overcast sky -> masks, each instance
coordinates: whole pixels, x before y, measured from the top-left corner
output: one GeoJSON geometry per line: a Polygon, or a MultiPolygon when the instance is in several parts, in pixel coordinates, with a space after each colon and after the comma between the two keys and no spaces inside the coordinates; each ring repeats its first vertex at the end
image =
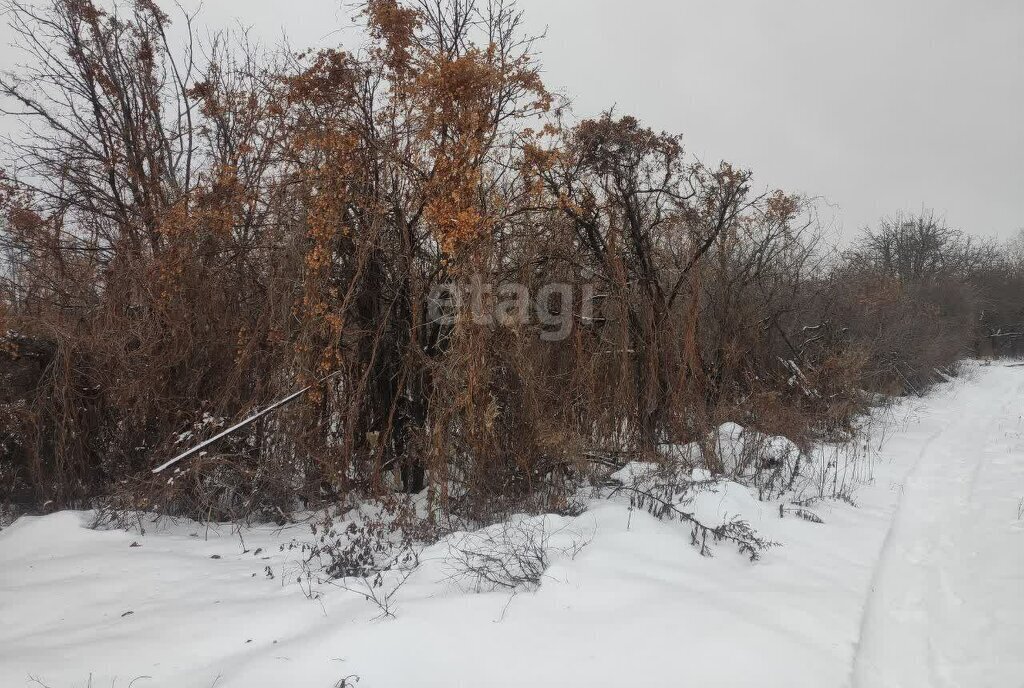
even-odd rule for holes
{"type": "MultiPolygon", "coordinates": [[[[752,169],[759,186],[781,188],[823,198],[823,211],[845,237],[895,211],[933,208],[952,224],[980,235],[1007,237],[1024,227],[1024,0],[535,0],[520,0],[532,30],[548,32],[540,46],[548,86],[571,97],[576,114],[589,117],[610,106],[635,115],[652,127],[682,133],[688,150],[708,162],[726,159],[752,169]]],[[[342,30],[352,14],[336,0],[207,0],[203,14],[209,25],[223,27],[238,19],[271,44],[285,31],[295,47],[352,42],[354,33],[342,30]]]]}

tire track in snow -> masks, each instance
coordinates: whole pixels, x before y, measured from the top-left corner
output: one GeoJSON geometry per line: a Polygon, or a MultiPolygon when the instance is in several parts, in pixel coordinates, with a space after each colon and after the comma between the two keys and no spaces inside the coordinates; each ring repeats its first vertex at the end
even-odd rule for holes
{"type": "MultiPolygon", "coordinates": [[[[1024,487],[1024,472],[995,475],[986,499],[977,499],[981,477],[995,457],[1006,453],[997,441],[1000,427],[1007,421],[1019,423],[1018,409],[1024,404],[1024,375],[1015,370],[996,366],[978,370],[978,380],[962,385],[956,398],[935,407],[949,423],[928,437],[903,482],[903,487],[875,567],[863,615],[849,683],[856,688],[1007,685],[1006,663],[1015,664],[1024,649],[1018,630],[1000,628],[992,621],[1001,597],[1012,597],[1013,581],[997,575],[1000,570],[1012,572],[1024,557],[1013,553],[1022,549],[998,511],[1024,487]],[[992,642],[980,636],[999,636],[992,642]]],[[[1006,602],[1021,608],[1019,596],[1006,602]]]]}
{"type": "Polygon", "coordinates": [[[948,425],[929,436],[922,446],[913,465],[906,474],[899,490],[899,496],[892,520],[883,542],[871,579],[868,599],[862,614],[859,634],[852,669],[851,685],[855,688],[870,687],[871,683],[865,683],[862,674],[864,640],[869,631],[868,626],[873,614],[875,594],[880,585],[882,563],[893,548],[894,535],[906,502],[906,486],[920,468],[929,449],[937,440],[949,431],[948,425]]]}

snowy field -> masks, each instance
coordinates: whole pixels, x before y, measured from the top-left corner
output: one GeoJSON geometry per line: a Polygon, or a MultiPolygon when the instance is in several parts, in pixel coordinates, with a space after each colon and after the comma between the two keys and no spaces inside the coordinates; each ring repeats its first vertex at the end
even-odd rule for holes
{"type": "Polygon", "coordinates": [[[490,687],[774,686],[797,687],[1024,686],[1024,367],[972,366],[965,378],[939,387],[927,398],[898,405],[886,430],[876,431],[872,481],[855,491],[856,507],[835,499],[812,507],[824,524],[779,513],[779,501],[759,502],[736,485],[702,496],[701,510],[743,516],[762,534],[780,544],[754,563],[723,543],[706,559],[691,544],[688,526],[658,520],[622,500],[597,500],[579,518],[547,517],[543,524],[557,546],[541,587],[534,592],[476,592],[450,579],[443,542],[421,553],[422,564],[393,598],[395,618],[378,618],[380,610],[353,592],[326,586],[312,600],[294,580],[298,553],[279,546],[309,536],[308,525],[238,529],[178,522],[140,533],[89,530],[90,514],[75,511],[22,519],[0,533],[0,686],[184,688],[376,687],[490,687]]]}

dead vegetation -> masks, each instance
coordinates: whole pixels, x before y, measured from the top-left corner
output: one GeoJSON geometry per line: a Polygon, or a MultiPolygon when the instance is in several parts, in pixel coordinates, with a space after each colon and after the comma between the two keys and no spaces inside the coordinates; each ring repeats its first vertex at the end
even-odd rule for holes
{"type": "MultiPolygon", "coordinates": [[[[705,165],[686,155],[679,137],[613,113],[577,123],[541,82],[531,40],[514,5],[505,2],[368,0],[360,15],[371,41],[366,50],[267,55],[225,34],[200,42],[196,16],[177,17],[193,40],[185,49],[166,40],[171,16],[149,0],[110,8],[85,0],[51,0],[38,6],[13,0],[7,14],[20,36],[26,67],[0,76],[0,91],[25,128],[3,145],[0,310],[3,350],[0,356],[0,497],[24,510],[104,503],[114,514],[141,510],[219,520],[284,518],[297,509],[337,504],[351,497],[426,491],[433,511],[480,524],[519,511],[571,512],[573,490],[602,464],[657,457],[657,446],[698,441],[728,420],[807,449],[813,442],[849,440],[873,393],[919,393],[986,340],[1007,348],[1021,328],[1021,255],[975,244],[930,216],[893,219],[842,257],[822,242],[810,202],[796,195],[760,190],[749,171],[727,164],[705,165]],[[150,469],[255,411],[310,384],[310,392],[157,476],[150,469]],[[452,285],[468,285],[465,296],[439,309],[439,294],[452,285]]],[[[747,466],[765,496],[792,488],[793,466],[763,458],[747,466]]],[[[738,527],[709,535],[733,540],[752,557],[761,547],[738,527]]]]}

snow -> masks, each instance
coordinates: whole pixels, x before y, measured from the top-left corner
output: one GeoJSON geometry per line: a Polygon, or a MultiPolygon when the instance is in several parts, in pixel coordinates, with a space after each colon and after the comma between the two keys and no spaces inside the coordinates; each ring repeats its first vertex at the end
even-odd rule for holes
{"type": "MultiPolygon", "coordinates": [[[[290,686],[330,688],[347,676],[360,676],[359,688],[425,686],[723,686],[1013,686],[1024,676],[1024,597],[1021,593],[1024,475],[1024,368],[973,366],[971,377],[944,384],[926,399],[904,402],[893,413],[893,423],[873,437],[873,482],[855,492],[857,506],[830,500],[809,506],[825,523],[779,514],[780,501],[760,501],[738,482],[723,482],[697,494],[688,508],[705,519],[740,517],[780,545],[753,563],[723,543],[706,559],[692,547],[686,523],[659,521],[622,499],[594,501],[580,517],[521,517],[520,524],[544,532],[551,558],[540,584],[516,592],[459,580],[451,571],[450,547],[478,534],[456,534],[422,552],[420,566],[395,596],[395,618],[380,618],[380,610],[355,593],[326,585],[314,600],[295,581],[298,552],[279,545],[310,537],[308,526],[234,528],[179,521],[140,533],[90,530],[87,511],[23,518],[0,532],[0,687],[32,685],[33,676],[52,688],[124,686],[182,688],[250,688],[290,686]]],[[[633,463],[621,477],[650,469],[633,463]]]]}
{"type": "Polygon", "coordinates": [[[743,470],[743,465],[746,455],[745,451],[749,432],[742,426],[731,422],[720,425],[713,439],[714,449],[725,473],[731,475],[743,470]]]}
{"type": "Polygon", "coordinates": [[[863,622],[862,640],[853,675],[854,686],[913,688],[919,686],[1024,686],[1024,444],[1024,376],[1020,369],[993,366],[983,369],[976,384],[955,387],[947,403],[931,408],[930,433],[906,452],[912,468],[901,486],[901,498],[876,570],[863,622]]]}
{"type": "Polygon", "coordinates": [[[729,481],[721,481],[695,495],[689,509],[698,521],[710,528],[716,528],[734,517],[746,518],[751,514],[757,514],[759,521],[764,519],[764,504],[758,501],[745,486],[729,481]]]}
{"type": "MultiPolygon", "coordinates": [[[[746,518],[753,513],[759,521],[763,516],[765,504],[758,501],[744,485],[724,479],[712,482],[712,473],[704,468],[695,468],[689,471],[689,479],[700,486],[695,490],[675,496],[673,503],[692,516],[704,526],[713,529],[729,521],[734,517],[746,518]]],[[[657,482],[655,476],[658,468],[655,464],[640,462],[630,462],[609,477],[623,483],[644,485],[645,481],[657,482]]]]}

